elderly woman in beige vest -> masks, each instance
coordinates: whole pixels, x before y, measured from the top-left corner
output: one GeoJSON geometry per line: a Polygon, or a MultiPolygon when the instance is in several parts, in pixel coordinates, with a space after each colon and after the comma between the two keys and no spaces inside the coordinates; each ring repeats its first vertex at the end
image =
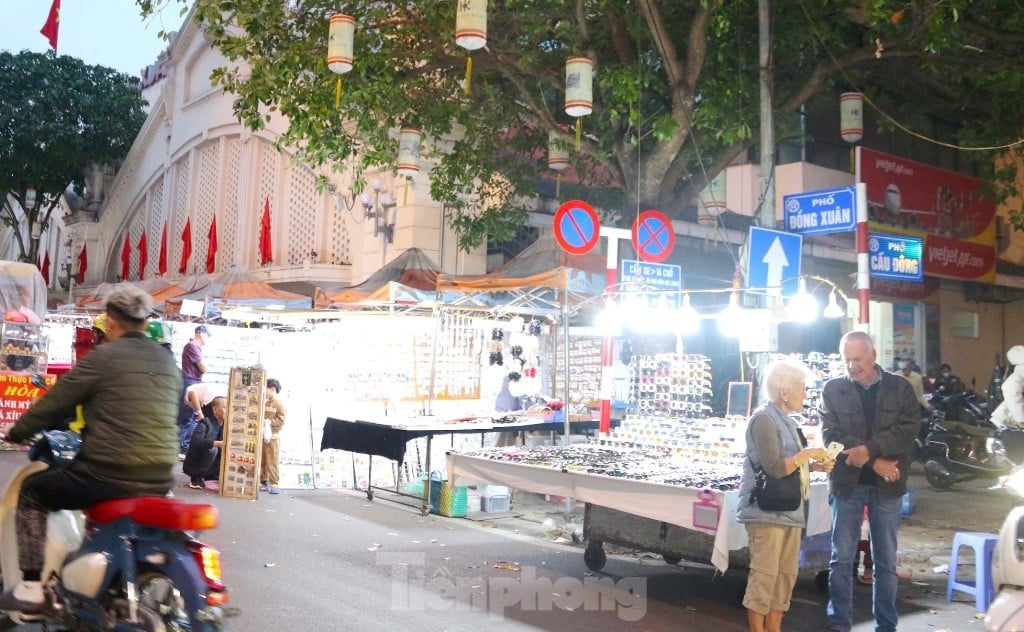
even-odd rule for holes
{"type": "Polygon", "coordinates": [[[743,604],[747,610],[750,632],[780,632],[782,619],[789,606],[798,571],[798,554],[802,530],[805,526],[811,461],[817,470],[830,471],[832,464],[824,448],[808,448],[796,423],[789,415],[801,411],[805,396],[806,384],[810,374],[805,364],[790,360],[772,362],[765,371],[764,386],[768,401],[752,413],[747,432],[747,456],[740,485],[736,519],[745,525],[748,535],[750,558],[749,576],[743,604]],[[751,496],[755,480],[754,466],[763,469],[767,476],[778,479],[799,470],[801,479],[802,503],[793,511],[771,511],[761,509],[751,496]]]}

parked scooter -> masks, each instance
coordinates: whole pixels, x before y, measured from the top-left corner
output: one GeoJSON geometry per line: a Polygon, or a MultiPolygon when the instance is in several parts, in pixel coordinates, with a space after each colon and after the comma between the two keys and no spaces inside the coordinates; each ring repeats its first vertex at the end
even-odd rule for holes
{"type": "Polygon", "coordinates": [[[941,410],[934,410],[931,416],[922,423],[916,443],[916,456],[924,465],[926,479],[931,486],[940,489],[948,489],[954,484],[975,479],[997,479],[1008,475],[1015,465],[1007,458],[1002,441],[995,436],[994,427],[985,427],[946,420],[941,410]]]}
{"type": "MultiPolygon", "coordinates": [[[[984,620],[985,630],[989,632],[1012,632],[1024,629],[1024,506],[1018,506],[1011,510],[1002,525],[992,559],[992,572],[993,584],[998,592],[996,598],[990,605],[984,620]]],[[[1018,470],[1012,477],[1022,478],[1024,470],[1018,470]]]]}
{"type": "MultiPolygon", "coordinates": [[[[15,624],[41,620],[45,625],[65,628],[160,632],[167,630],[217,631],[223,629],[222,605],[227,602],[227,590],[221,579],[220,552],[194,539],[188,532],[217,528],[218,510],[211,504],[189,503],[173,498],[148,496],[100,502],[84,512],[61,511],[49,514],[43,573],[45,599],[42,614],[6,613],[15,624]]],[[[51,467],[60,467],[73,459],[78,443],[74,432],[48,431],[33,437],[28,462],[11,477],[0,499],[0,569],[5,590],[21,580],[14,516],[21,487],[27,476],[51,467]]]]}

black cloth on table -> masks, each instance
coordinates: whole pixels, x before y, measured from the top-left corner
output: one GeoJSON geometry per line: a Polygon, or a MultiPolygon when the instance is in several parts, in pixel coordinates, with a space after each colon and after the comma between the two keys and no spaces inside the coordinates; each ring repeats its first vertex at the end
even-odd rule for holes
{"type": "Polygon", "coordinates": [[[382,456],[403,464],[407,441],[432,433],[395,429],[374,424],[326,418],[320,449],[338,449],[362,454],[382,456]]]}

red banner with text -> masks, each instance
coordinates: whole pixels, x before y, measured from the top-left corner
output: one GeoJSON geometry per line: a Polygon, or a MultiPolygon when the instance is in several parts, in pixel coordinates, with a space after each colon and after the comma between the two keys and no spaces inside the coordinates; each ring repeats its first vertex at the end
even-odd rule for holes
{"type": "Polygon", "coordinates": [[[872,231],[922,237],[924,241],[923,265],[925,275],[992,283],[995,279],[996,239],[995,204],[981,193],[981,180],[950,171],[862,147],[857,147],[857,180],[866,184],[870,227],[872,231]]]}
{"type": "MultiPolygon", "coordinates": [[[[0,371],[0,432],[6,435],[14,424],[20,418],[21,414],[29,408],[33,401],[44,394],[44,390],[33,385],[30,380],[31,374],[0,371]]],[[[54,385],[57,376],[48,374],[44,376],[48,387],[54,385]]],[[[11,448],[11,444],[5,444],[4,447],[11,448]]]]}

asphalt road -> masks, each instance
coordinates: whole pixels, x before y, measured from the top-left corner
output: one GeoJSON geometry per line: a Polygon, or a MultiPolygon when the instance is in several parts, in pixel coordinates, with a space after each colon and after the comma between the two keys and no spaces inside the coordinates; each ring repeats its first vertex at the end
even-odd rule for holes
{"type": "MultiPolygon", "coordinates": [[[[189,500],[205,500],[220,507],[221,527],[200,537],[222,551],[225,580],[231,591],[229,630],[484,630],[613,631],[716,630],[727,632],[746,630],[745,611],[738,605],[746,574],[738,572],[716,577],[708,566],[666,566],[657,556],[612,553],[601,574],[588,571],[583,562],[581,545],[556,543],[516,525],[515,518],[482,522],[420,515],[418,510],[380,498],[370,503],[362,493],[329,490],[285,491],[277,496],[263,495],[255,502],[225,499],[214,493],[188,489],[182,476],[174,495],[189,500]]],[[[967,595],[946,604],[944,577],[920,575],[901,583],[901,631],[980,630],[981,626],[967,595]]],[[[797,631],[823,629],[825,596],[815,591],[812,574],[805,574],[799,583],[783,629],[797,631]]],[[[950,517],[938,504],[959,505],[967,497],[976,502],[977,490],[929,495],[929,510],[950,517]]],[[[871,630],[869,588],[856,588],[857,632],[871,630]]],[[[0,480],[5,480],[25,456],[0,452],[0,480]]]]}

